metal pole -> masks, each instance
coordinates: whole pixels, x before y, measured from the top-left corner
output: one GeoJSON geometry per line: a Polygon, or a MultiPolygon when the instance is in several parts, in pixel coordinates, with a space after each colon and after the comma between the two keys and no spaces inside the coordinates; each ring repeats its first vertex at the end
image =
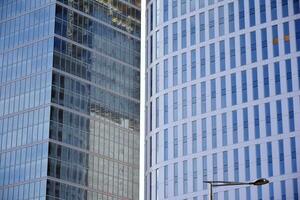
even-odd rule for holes
{"type": "Polygon", "coordinates": [[[213,185],[214,184],[210,183],[210,200],[213,200],[213,185]]]}

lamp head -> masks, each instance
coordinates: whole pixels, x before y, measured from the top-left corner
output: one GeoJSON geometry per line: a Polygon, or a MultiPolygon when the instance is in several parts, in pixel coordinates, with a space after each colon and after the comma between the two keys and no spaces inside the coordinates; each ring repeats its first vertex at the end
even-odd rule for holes
{"type": "Polygon", "coordinates": [[[264,185],[269,183],[269,180],[265,179],[266,178],[262,178],[260,179],[255,180],[257,181],[252,182],[252,184],[257,186],[264,185]]]}

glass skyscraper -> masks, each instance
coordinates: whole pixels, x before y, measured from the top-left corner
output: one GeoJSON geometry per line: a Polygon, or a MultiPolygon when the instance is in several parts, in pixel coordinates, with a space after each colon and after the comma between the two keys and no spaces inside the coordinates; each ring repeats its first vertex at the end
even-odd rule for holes
{"type": "Polygon", "coordinates": [[[213,194],[214,200],[250,200],[299,199],[300,182],[300,24],[300,0],[147,0],[147,21],[146,118],[145,153],[145,200],[170,199],[209,200],[209,186],[202,182],[208,180],[248,182],[261,178],[268,178],[271,183],[261,186],[215,187],[213,194]]]}
{"type": "Polygon", "coordinates": [[[111,200],[124,199],[131,200],[138,199],[139,193],[139,130],[140,68],[140,0],[0,0],[0,199],[6,200],[25,199],[95,199],[111,200]]]}

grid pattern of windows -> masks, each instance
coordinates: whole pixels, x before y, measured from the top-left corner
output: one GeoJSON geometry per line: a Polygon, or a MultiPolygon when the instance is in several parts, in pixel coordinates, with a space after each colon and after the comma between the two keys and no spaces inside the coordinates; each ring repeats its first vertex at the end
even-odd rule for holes
{"type": "MultiPolygon", "coordinates": [[[[75,2],[46,0],[40,1],[27,0],[23,1],[10,0],[0,2],[0,144],[0,199],[65,199],[71,197],[75,199],[110,198],[114,200],[123,198],[138,199],[139,147],[139,138],[140,54],[140,9],[138,3],[131,1],[125,3],[120,1],[113,11],[100,2],[79,0],[75,2]],[[122,25],[125,20],[129,23],[126,27],[122,25]]],[[[150,15],[150,29],[153,29],[153,19],[150,15]]],[[[153,84],[154,72],[148,80],[153,84]]],[[[151,43],[152,51],[157,48],[151,43]]],[[[151,85],[151,97],[154,90],[151,85]]]]}
{"type": "MultiPolygon", "coordinates": [[[[164,94],[168,96],[169,117],[173,119],[159,125],[156,129],[150,130],[146,125],[146,142],[153,134],[169,129],[169,159],[161,162],[152,167],[146,167],[146,175],[154,173],[155,169],[164,166],[169,166],[169,174],[174,172],[174,177],[167,180],[174,188],[169,188],[167,195],[168,199],[178,198],[183,199],[209,199],[208,185],[201,181],[206,180],[224,180],[249,181],[266,176],[274,183],[267,187],[247,187],[236,189],[230,188],[226,191],[216,191],[213,195],[220,199],[254,199],[281,198],[281,190],[280,181],[285,181],[287,195],[292,185],[292,179],[286,177],[287,173],[294,179],[299,168],[297,144],[299,131],[299,119],[300,59],[299,12],[299,1],[273,0],[240,0],[234,1],[200,0],[170,0],[165,4],[170,6],[165,15],[172,14],[160,25],[153,27],[153,31],[147,31],[147,40],[155,39],[155,32],[159,30],[163,39],[163,28],[169,26],[168,36],[169,52],[162,57],[155,59],[151,63],[147,60],[146,74],[150,74],[152,68],[158,64],[162,67],[166,61],[169,65],[168,70],[161,69],[161,78],[167,83],[157,92],[146,97],[146,106],[154,105],[155,98],[163,99],[164,94]],[[173,170],[174,161],[177,166],[177,176],[173,170]]],[[[147,7],[148,13],[151,9],[151,4],[153,0],[149,0],[147,7]]],[[[162,108],[159,116],[164,116],[164,109],[162,108]]],[[[164,183],[162,176],[159,183],[164,183]]],[[[161,150],[160,158],[164,158],[161,150]]],[[[148,48],[148,57],[151,56],[148,48]]],[[[154,10],[153,16],[157,15],[154,10]]]]}

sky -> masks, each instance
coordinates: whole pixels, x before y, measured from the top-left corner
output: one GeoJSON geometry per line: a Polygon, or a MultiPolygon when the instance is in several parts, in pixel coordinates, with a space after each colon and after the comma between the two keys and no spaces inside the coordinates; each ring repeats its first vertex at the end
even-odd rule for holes
{"type": "Polygon", "coordinates": [[[145,61],[146,35],[145,30],[146,32],[145,19],[146,0],[141,0],[141,66],[140,64],[141,79],[140,77],[141,82],[140,89],[141,87],[140,94],[140,175],[139,173],[140,177],[139,199],[142,200],[144,199],[144,144],[145,128],[144,124],[145,120],[145,73],[146,65],[145,61]]]}

